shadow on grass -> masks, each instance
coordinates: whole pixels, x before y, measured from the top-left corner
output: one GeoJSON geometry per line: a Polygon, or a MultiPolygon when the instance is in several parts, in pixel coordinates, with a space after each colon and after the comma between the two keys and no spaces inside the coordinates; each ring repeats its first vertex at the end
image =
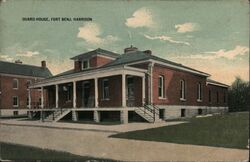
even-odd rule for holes
{"type": "Polygon", "coordinates": [[[188,144],[208,146],[223,147],[230,148],[247,149],[249,134],[249,112],[243,113],[231,113],[224,115],[218,115],[210,117],[202,118],[193,118],[187,123],[177,125],[160,127],[158,128],[154,128],[145,130],[141,130],[123,133],[112,135],[110,137],[130,139],[149,141],[165,142],[183,144],[188,144]]]}
{"type": "Polygon", "coordinates": [[[3,142],[0,142],[0,154],[1,160],[21,161],[26,161],[24,162],[31,161],[35,161],[39,160],[40,162],[44,161],[61,161],[59,162],[66,161],[109,161],[113,162],[114,160],[109,159],[95,158],[96,157],[83,156],[75,155],[70,153],[58,151],[51,150],[47,149],[43,149],[35,147],[28,146],[16,144],[12,144],[3,142]]]}

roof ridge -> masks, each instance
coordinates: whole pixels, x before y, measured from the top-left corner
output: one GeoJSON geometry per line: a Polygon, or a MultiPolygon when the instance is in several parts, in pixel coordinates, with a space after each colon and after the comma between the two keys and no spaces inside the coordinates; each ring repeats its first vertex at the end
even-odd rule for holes
{"type": "MultiPolygon", "coordinates": [[[[29,66],[40,68],[44,68],[43,67],[35,65],[28,64],[24,63],[18,63],[6,61],[0,60],[0,62],[3,62],[16,65],[29,66]]],[[[47,67],[46,66],[46,68],[47,68],[47,67]]]]}

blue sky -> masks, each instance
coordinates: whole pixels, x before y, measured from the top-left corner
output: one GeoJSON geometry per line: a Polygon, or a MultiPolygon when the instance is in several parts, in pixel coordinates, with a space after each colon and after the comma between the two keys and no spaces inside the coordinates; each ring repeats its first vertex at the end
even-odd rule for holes
{"type": "Polygon", "coordinates": [[[0,60],[13,61],[19,59],[28,64],[40,65],[40,60],[46,60],[48,66],[54,74],[67,70],[73,67],[72,61],[68,59],[81,53],[98,48],[102,48],[116,52],[122,53],[124,48],[133,45],[142,50],[151,49],[154,55],[198,69],[211,74],[213,79],[229,84],[233,81],[235,76],[239,76],[247,81],[249,77],[249,8],[247,0],[191,1],[128,1],[122,0],[95,1],[44,0],[2,0],[0,7],[0,60]],[[84,21],[58,22],[22,21],[22,17],[90,17],[94,21],[84,21]]]}

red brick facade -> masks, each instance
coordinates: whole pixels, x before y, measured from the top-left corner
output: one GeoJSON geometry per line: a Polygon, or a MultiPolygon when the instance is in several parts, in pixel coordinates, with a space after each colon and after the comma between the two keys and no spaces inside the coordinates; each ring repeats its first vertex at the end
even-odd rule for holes
{"type": "MultiPolygon", "coordinates": [[[[33,83],[37,80],[33,77],[18,76],[8,75],[0,75],[0,92],[1,90],[0,99],[0,108],[3,109],[8,109],[15,108],[22,109],[27,108],[28,104],[28,92],[27,85],[28,81],[31,81],[33,83]],[[13,106],[13,97],[16,96],[18,97],[18,106],[13,106]],[[16,79],[18,80],[18,87],[17,89],[13,88],[13,80],[16,79]]],[[[31,96],[32,98],[32,105],[34,106],[38,106],[39,104],[39,100],[41,92],[38,90],[32,90],[31,96]]]]}

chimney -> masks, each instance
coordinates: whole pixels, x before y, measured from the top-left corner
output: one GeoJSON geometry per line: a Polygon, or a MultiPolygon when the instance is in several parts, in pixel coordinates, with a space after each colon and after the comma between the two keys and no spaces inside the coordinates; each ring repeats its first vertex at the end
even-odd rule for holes
{"type": "Polygon", "coordinates": [[[138,48],[134,47],[132,45],[129,47],[124,49],[124,53],[126,54],[132,52],[138,51],[138,48]]]}
{"type": "Polygon", "coordinates": [[[46,61],[44,60],[42,61],[41,62],[41,66],[42,68],[46,68],[46,61]]]}
{"type": "Polygon", "coordinates": [[[152,55],[152,51],[150,50],[147,50],[143,51],[145,54],[152,55]]]}
{"type": "Polygon", "coordinates": [[[22,64],[22,61],[20,60],[16,60],[15,63],[18,64],[22,64]]]}

